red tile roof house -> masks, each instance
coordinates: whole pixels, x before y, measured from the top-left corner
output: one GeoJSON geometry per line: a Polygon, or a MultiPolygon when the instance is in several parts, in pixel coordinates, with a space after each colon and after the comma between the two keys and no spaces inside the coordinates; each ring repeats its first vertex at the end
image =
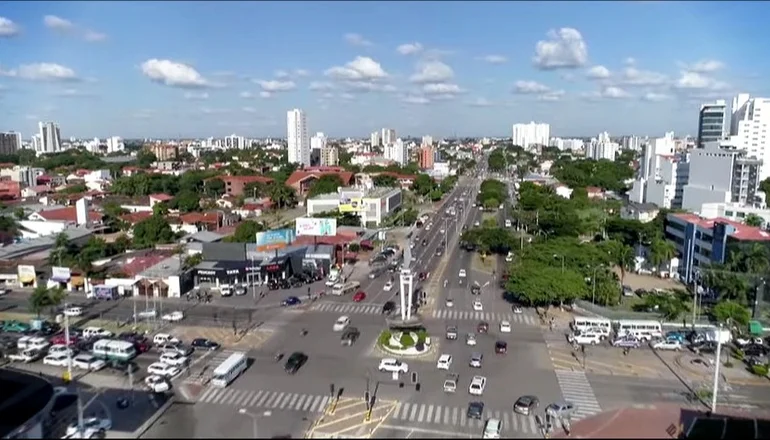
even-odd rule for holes
{"type": "MultiPolygon", "coordinates": [[[[29,220],[66,222],[75,223],[77,222],[77,216],[76,207],[72,206],[73,207],[67,207],[41,211],[33,213],[29,216],[29,220]]],[[[102,213],[93,210],[88,212],[88,216],[90,221],[95,224],[101,223],[103,217],[102,213]]]]}
{"type": "Polygon", "coordinates": [[[604,195],[604,191],[601,188],[589,186],[590,187],[586,187],[586,190],[588,198],[603,198],[605,194],[604,195]]]}
{"type": "Polygon", "coordinates": [[[295,189],[299,197],[304,197],[307,193],[314,182],[324,175],[333,174],[339,176],[342,182],[343,186],[350,186],[354,180],[354,173],[347,171],[340,167],[313,167],[302,170],[298,170],[292,173],[286,181],[286,185],[295,189]]]}
{"type": "Polygon", "coordinates": [[[149,206],[152,207],[156,204],[159,203],[167,202],[172,201],[174,197],[166,194],[160,193],[156,193],[158,194],[153,194],[149,195],[149,206]]]}

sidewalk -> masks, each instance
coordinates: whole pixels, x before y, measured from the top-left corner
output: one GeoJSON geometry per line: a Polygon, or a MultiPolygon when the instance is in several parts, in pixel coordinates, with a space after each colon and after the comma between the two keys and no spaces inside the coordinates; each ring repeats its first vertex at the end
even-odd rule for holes
{"type": "MultiPolygon", "coordinates": [[[[728,358],[733,365],[733,367],[726,367],[723,363],[720,369],[720,375],[722,380],[729,384],[734,385],[765,386],[770,386],[770,380],[755,375],[747,371],[743,362],[732,358],[728,358]]],[[[697,359],[699,359],[708,363],[710,358],[704,358],[689,352],[684,352],[674,358],[674,365],[689,376],[699,380],[711,380],[714,375],[714,369],[711,365],[707,368],[692,363],[697,359]]]]}

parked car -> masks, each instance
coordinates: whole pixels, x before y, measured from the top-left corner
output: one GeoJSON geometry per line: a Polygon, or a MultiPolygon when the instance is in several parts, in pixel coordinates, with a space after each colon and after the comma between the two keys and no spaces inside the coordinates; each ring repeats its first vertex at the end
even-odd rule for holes
{"type": "Polygon", "coordinates": [[[43,364],[53,366],[62,367],[67,366],[69,361],[69,357],[67,353],[63,353],[59,352],[61,353],[56,353],[50,354],[43,358],[43,364]]]}
{"type": "Polygon", "coordinates": [[[170,365],[160,362],[156,362],[148,366],[147,370],[149,374],[154,375],[165,377],[174,377],[181,373],[181,369],[176,366],[170,365]]]}
{"type": "Polygon", "coordinates": [[[144,382],[148,389],[153,392],[157,393],[161,393],[170,390],[171,386],[166,378],[161,376],[155,375],[150,375],[145,378],[144,382]]]}
{"type": "Polygon", "coordinates": [[[81,354],[72,358],[72,365],[77,368],[92,371],[98,371],[102,369],[106,366],[106,362],[91,355],[85,354],[81,354]]]}
{"type": "Polygon", "coordinates": [[[534,413],[539,405],[539,400],[536,396],[528,395],[519,397],[513,406],[513,411],[520,414],[528,416],[534,413]]]}
{"type": "Polygon", "coordinates": [[[673,350],[678,351],[682,349],[682,344],[679,340],[675,339],[667,339],[652,343],[651,346],[653,349],[660,350],[673,350]]]}
{"type": "Polygon", "coordinates": [[[612,344],[613,346],[623,348],[639,348],[641,344],[638,339],[626,337],[622,337],[613,341],[612,344]]]}
{"type": "Polygon", "coordinates": [[[191,342],[191,346],[197,348],[212,350],[216,350],[220,348],[220,344],[212,340],[204,338],[196,338],[191,342]]]}

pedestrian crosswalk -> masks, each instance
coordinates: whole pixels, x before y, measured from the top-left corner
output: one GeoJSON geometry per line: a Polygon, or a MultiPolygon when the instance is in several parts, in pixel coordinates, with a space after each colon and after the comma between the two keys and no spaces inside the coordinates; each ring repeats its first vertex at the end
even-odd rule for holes
{"type": "Polygon", "coordinates": [[[462,428],[482,428],[485,420],[495,418],[502,421],[502,435],[504,439],[506,432],[520,432],[526,434],[535,434],[539,432],[534,416],[525,416],[517,414],[510,410],[495,410],[485,409],[480,420],[467,418],[467,407],[454,407],[421,403],[404,403],[397,404],[392,414],[392,418],[400,421],[421,424],[430,424],[450,426],[462,428]]]}
{"type": "Polygon", "coordinates": [[[327,395],[315,395],[263,390],[247,390],[231,388],[223,388],[209,387],[197,399],[198,403],[228,406],[240,408],[261,408],[277,410],[312,412],[322,412],[331,398],[327,395]]]}
{"type": "Polygon", "coordinates": [[[579,420],[601,412],[601,409],[590,384],[584,372],[580,371],[555,370],[555,374],[565,400],[574,404],[578,408],[571,418],[579,420]]]}
{"type": "Polygon", "coordinates": [[[472,311],[468,311],[449,309],[442,309],[440,310],[434,310],[431,314],[433,318],[447,320],[469,320],[478,321],[497,322],[506,320],[512,323],[519,323],[532,326],[536,326],[537,322],[534,317],[526,314],[500,313],[494,312],[472,311]]]}
{"type": "Polygon", "coordinates": [[[184,383],[193,384],[206,384],[210,380],[215,368],[227,359],[231,355],[236,352],[235,350],[224,349],[205,353],[201,361],[203,364],[202,368],[196,365],[190,367],[190,375],[184,378],[184,383]]]}
{"type": "Polygon", "coordinates": [[[364,304],[348,303],[325,302],[313,304],[309,310],[315,311],[345,314],[381,314],[383,305],[381,304],[364,304]]]}

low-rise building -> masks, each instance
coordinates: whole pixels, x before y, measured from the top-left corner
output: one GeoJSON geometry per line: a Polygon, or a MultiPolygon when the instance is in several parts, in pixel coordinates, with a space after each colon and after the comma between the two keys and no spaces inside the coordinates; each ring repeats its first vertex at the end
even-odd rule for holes
{"type": "Polygon", "coordinates": [[[622,219],[638,221],[642,223],[647,223],[652,221],[656,218],[660,211],[656,204],[648,203],[643,203],[629,202],[621,208],[620,214],[622,219]]]}
{"type": "Polygon", "coordinates": [[[347,186],[353,184],[354,173],[347,171],[343,168],[339,167],[313,167],[295,171],[290,175],[285,184],[295,190],[298,196],[303,197],[306,195],[313,183],[321,177],[325,175],[333,174],[338,176],[342,182],[343,186],[347,186]]]}
{"type": "Polygon", "coordinates": [[[219,176],[212,179],[218,179],[223,181],[225,185],[225,194],[236,197],[241,195],[250,196],[253,194],[245,194],[244,190],[247,185],[251,183],[260,183],[266,185],[272,183],[274,179],[264,176],[219,176]]]}
{"type": "Polygon", "coordinates": [[[307,216],[311,216],[332,211],[336,211],[358,215],[361,219],[363,224],[372,224],[379,226],[386,217],[402,206],[402,190],[398,188],[377,187],[367,190],[356,188],[340,188],[337,193],[323,194],[306,200],[307,216]]]}

